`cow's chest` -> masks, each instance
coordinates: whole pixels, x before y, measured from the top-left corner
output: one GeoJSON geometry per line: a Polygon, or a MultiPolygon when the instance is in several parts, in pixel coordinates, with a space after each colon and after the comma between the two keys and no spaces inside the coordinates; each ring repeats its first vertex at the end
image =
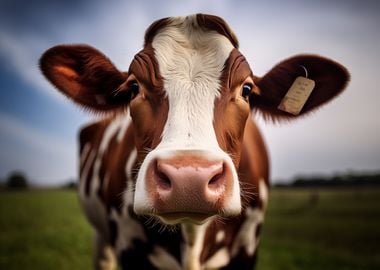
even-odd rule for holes
{"type": "Polygon", "coordinates": [[[213,220],[202,225],[188,225],[184,224],[171,228],[165,228],[153,220],[136,217],[130,208],[120,212],[112,210],[108,218],[109,222],[110,241],[115,251],[123,269],[168,269],[190,269],[194,270],[207,269],[231,268],[236,267],[236,263],[243,265],[253,265],[255,258],[255,252],[258,241],[257,237],[262,221],[262,213],[256,209],[248,208],[241,217],[228,221],[224,220],[213,220]]]}

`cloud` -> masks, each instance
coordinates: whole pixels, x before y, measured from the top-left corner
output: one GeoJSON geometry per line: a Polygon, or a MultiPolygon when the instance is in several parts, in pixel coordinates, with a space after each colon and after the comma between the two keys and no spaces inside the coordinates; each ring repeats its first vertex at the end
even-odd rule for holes
{"type": "Polygon", "coordinates": [[[35,182],[55,183],[64,180],[75,177],[75,170],[77,157],[77,147],[75,141],[63,141],[59,138],[49,136],[21,121],[8,115],[0,114],[0,145],[2,150],[0,154],[0,175],[3,177],[12,170],[19,170],[26,171],[35,182]]]}
{"type": "Polygon", "coordinates": [[[44,46],[44,44],[40,38],[32,37],[21,37],[17,35],[11,34],[4,31],[0,31],[0,52],[8,65],[7,67],[15,71],[20,77],[24,81],[31,85],[33,89],[42,90],[43,93],[53,98],[57,101],[62,100],[56,91],[51,91],[52,86],[45,80],[38,69],[39,53],[39,48],[44,46]]]}

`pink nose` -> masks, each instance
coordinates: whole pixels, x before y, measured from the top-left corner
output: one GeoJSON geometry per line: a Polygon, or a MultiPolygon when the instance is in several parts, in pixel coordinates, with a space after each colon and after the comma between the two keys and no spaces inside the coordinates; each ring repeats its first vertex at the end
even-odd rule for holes
{"type": "Polygon", "coordinates": [[[202,219],[219,213],[222,209],[223,202],[230,192],[232,188],[232,177],[230,171],[223,160],[216,160],[212,161],[196,156],[189,156],[187,155],[170,159],[156,159],[153,163],[150,170],[151,173],[148,182],[148,188],[154,195],[154,207],[158,215],[168,218],[175,219],[187,218],[196,219],[202,219]]]}

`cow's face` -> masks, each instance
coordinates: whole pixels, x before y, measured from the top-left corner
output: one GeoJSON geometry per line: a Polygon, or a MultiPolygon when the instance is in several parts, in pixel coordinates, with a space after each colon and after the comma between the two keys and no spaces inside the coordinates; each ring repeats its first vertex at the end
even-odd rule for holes
{"type": "Polygon", "coordinates": [[[241,209],[239,183],[236,169],[238,165],[245,124],[250,111],[249,106],[248,95],[254,84],[251,71],[245,60],[227,37],[199,25],[196,17],[178,18],[159,22],[161,28],[148,31],[145,40],[152,40],[150,44],[136,56],[131,65],[126,85],[139,88],[139,94],[129,103],[141,165],[136,182],[134,209],[139,214],[155,214],[165,221],[171,223],[186,219],[201,221],[210,216],[217,214],[227,216],[239,214],[241,209]]]}
{"type": "Polygon", "coordinates": [[[164,223],[176,223],[184,220],[200,223],[215,215],[230,216],[241,213],[241,197],[237,170],[239,163],[245,125],[252,108],[259,109],[266,116],[270,116],[274,119],[289,119],[295,117],[276,109],[296,77],[303,75],[305,67],[316,84],[313,94],[303,108],[302,114],[312,110],[338,94],[344,87],[348,79],[348,74],[342,66],[328,59],[310,55],[297,56],[282,62],[261,78],[253,76],[248,64],[238,50],[238,43],[233,33],[222,19],[207,14],[159,20],[153,24],[146,33],[144,49],[136,55],[127,73],[119,72],[105,56],[89,46],[57,46],[47,51],[41,59],[41,68],[50,81],[64,93],[82,105],[97,110],[109,110],[116,111],[129,105],[140,166],[136,183],[134,207],[136,213],[159,216],[164,223]]]}

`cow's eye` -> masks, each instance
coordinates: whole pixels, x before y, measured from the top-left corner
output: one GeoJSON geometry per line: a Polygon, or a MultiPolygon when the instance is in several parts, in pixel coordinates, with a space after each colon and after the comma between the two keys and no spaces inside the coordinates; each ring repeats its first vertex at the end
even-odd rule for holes
{"type": "Polygon", "coordinates": [[[112,102],[115,104],[126,104],[130,102],[139,92],[139,84],[135,81],[131,81],[129,82],[121,85],[114,94],[112,98],[112,102]]]}
{"type": "Polygon", "coordinates": [[[242,90],[242,96],[244,99],[248,99],[251,93],[252,87],[252,85],[250,84],[244,84],[242,90]]]}
{"type": "Polygon", "coordinates": [[[128,86],[128,91],[130,94],[132,99],[133,98],[139,93],[139,87],[140,89],[138,82],[136,81],[131,81],[128,86]]]}

